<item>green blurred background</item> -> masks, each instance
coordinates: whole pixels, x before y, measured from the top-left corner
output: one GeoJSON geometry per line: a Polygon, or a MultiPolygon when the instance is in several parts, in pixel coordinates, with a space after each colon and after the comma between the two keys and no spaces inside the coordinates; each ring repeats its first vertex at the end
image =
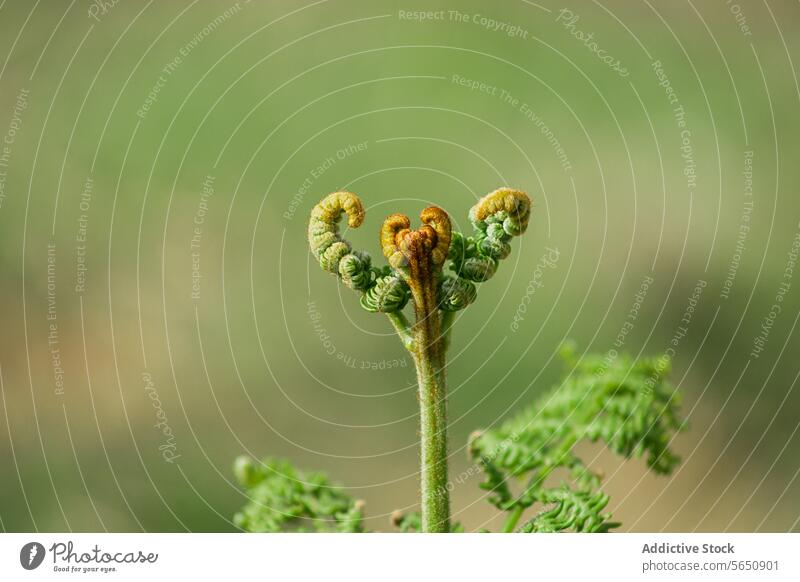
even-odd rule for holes
{"type": "MultiPolygon", "coordinates": [[[[116,2],[0,2],[0,163],[1,312],[0,524],[4,530],[232,531],[231,516],[246,500],[230,474],[237,454],[284,456],[305,468],[322,469],[367,503],[369,529],[389,530],[388,513],[417,504],[417,421],[413,366],[384,317],[361,311],[356,296],[310,262],[305,240],[306,216],[320,197],[339,188],[357,192],[369,207],[365,225],[347,237],[378,255],[377,232],[384,215],[440,204],[464,230],[474,200],[502,184],[525,189],[536,201],[531,227],[472,306],[457,320],[449,372],[452,476],[470,469],[463,446],[471,431],[498,423],[557,381],[562,371],[556,351],[569,338],[582,350],[660,355],[673,346],[673,380],[682,392],[690,429],[674,441],[685,462],[672,478],[650,477],[641,461],[622,463],[599,447],[586,447],[587,458],[604,469],[611,507],[626,531],[799,530],[798,273],[789,270],[800,227],[798,80],[800,8],[796,2],[526,2],[116,2]],[[559,252],[555,266],[536,270],[548,247],[559,252]],[[511,325],[527,294],[531,300],[516,330],[511,325]],[[618,60],[626,76],[600,59],[618,60]],[[410,13],[440,10],[423,20],[410,13]]],[[[470,531],[497,522],[473,475],[453,491],[454,516],[470,531]]]]}

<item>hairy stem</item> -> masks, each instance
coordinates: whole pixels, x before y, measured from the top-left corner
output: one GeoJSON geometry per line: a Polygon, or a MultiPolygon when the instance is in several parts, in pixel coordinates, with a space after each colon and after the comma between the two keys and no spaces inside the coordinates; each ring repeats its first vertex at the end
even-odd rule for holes
{"type": "Polygon", "coordinates": [[[510,513],[502,529],[502,533],[512,533],[524,511],[524,507],[518,504],[510,513]]]}
{"type": "MultiPolygon", "coordinates": [[[[421,464],[422,528],[424,532],[449,532],[449,493],[447,484],[446,391],[444,374],[442,368],[443,357],[438,351],[439,338],[430,335],[430,322],[418,323],[415,327],[415,344],[414,361],[416,365],[420,406],[421,464]]],[[[438,319],[438,313],[434,317],[438,319]]]]}
{"type": "Polygon", "coordinates": [[[411,261],[409,283],[414,299],[416,321],[413,327],[414,343],[413,355],[417,373],[420,406],[422,531],[427,532],[449,532],[449,500],[447,463],[446,388],[444,370],[444,345],[442,335],[442,323],[436,300],[437,274],[428,260],[411,261]]]}
{"type": "Polygon", "coordinates": [[[447,436],[445,364],[444,357],[447,344],[442,332],[450,327],[451,319],[442,321],[437,298],[443,264],[446,260],[451,239],[451,221],[444,211],[436,206],[423,209],[420,215],[423,226],[416,230],[410,230],[410,222],[407,216],[399,214],[390,215],[384,222],[381,231],[381,247],[390,265],[397,270],[407,284],[413,299],[415,322],[411,329],[412,341],[404,336],[404,322],[399,314],[391,319],[401,338],[413,357],[417,374],[420,409],[421,503],[421,528],[423,532],[448,532],[450,528],[449,519],[449,499],[447,465],[447,436]]]}

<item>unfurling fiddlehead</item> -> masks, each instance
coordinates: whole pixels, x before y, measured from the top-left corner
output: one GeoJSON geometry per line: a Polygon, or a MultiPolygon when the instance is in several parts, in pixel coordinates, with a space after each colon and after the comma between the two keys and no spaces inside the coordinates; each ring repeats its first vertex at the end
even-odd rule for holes
{"type": "Polygon", "coordinates": [[[339,261],[338,272],[344,284],[354,290],[359,290],[364,291],[370,288],[374,278],[374,274],[371,269],[371,258],[368,253],[361,251],[355,251],[344,255],[339,261]]]}
{"type": "Polygon", "coordinates": [[[389,266],[376,268],[366,252],[353,250],[350,244],[340,236],[337,223],[343,213],[347,213],[350,227],[359,227],[364,219],[364,208],[358,197],[350,192],[337,192],[329,195],[313,208],[308,231],[311,251],[324,270],[338,275],[345,285],[362,293],[360,304],[366,311],[386,313],[414,359],[418,377],[421,425],[421,465],[422,512],[418,520],[422,531],[450,531],[446,461],[447,457],[444,365],[453,313],[473,303],[477,296],[476,282],[486,281],[494,275],[499,262],[510,254],[509,240],[525,231],[530,213],[530,199],[522,192],[505,188],[494,191],[480,200],[470,211],[470,219],[476,230],[470,238],[452,231],[450,217],[439,207],[425,208],[420,215],[421,227],[412,231],[410,218],[401,214],[390,214],[380,229],[380,246],[389,266]],[[402,311],[409,299],[413,299],[415,322],[412,327],[402,311]],[[443,274],[443,267],[449,258],[454,275],[443,274]]]}
{"type": "Polygon", "coordinates": [[[477,296],[477,290],[474,284],[467,279],[449,276],[444,276],[439,289],[439,306],[443,311],[450,312],[461,310],[473,302],[477,296]]]}
{"type": "Polygon", "coordinates": [[[401,310],[407,303],[409,296],[409,291],[408,286],[400,276],[387,269],[375,279],[375,284],[362,295],[361,301],[361,305],[366,311],[389,313],[401,310]]]}
{"type": "MultiPolygon", "coordinates": [[[[361,200],[351,192],[334,192],[313,207],[308,228],[308,238],[311,251],[323,270],[338,276],[346,286],[361,293],[360,305],[367,311],[386,313],[413,359],[416,367],[420,402],[421,511],[397,520],[397,526],[406,531],[443,532],[461,530],[460,525],[450,525],[447,465],[445,359],[453,313],[474,302],[477,294],[475,283],[488,280],[495,272],[498,262],[510,254],[509,239],[525,231],[530,213],[530,201],[525,193],[502,188],[481,199],[469,213],[476,230],[474,237],[467,237],[452,231],[450,218],[444,210],[433,205],[420,213],[421,226],[413,231],[409,217],[394,213],[386,218],[380,231],[380,245],[389,265],[381,268],[374,266],[368,253],[354,249],[340,234],[338,224],[343,214],[347,214],[349,227],[357,228],[364,222],[365,212],[361,200]],[[415,320],[411,325],[402,310],[409,301],[413,301],[415,320]],[[444,265],[449,259],[454,275],[443,274],[444,265]]],[[[238,526],[253,531],[303,530],[361,531],[363,503],[354,501],[329,485],[324,476],[303,474],[288,464],[271,460],[260,466],[248,459],[237,463],[237,475],[253,500],[235,517],[238,526]]]]}
{"type": "MultiPolygon", "coordinates": [[[[444,300],[453,299],[452,293],[456,290],[475,289],[474,284],[470,287],[466,284],[485,282],[495,274],[500,260],[507,258],[511,252],[510,239],[525,232],[529,221],[531,209],[531,201],[526,193],[508,188],[501,188],[487,195],[471,208],[469,216],[475,230],[474,235],[468,237],[456,232],[452,232],[452,242],[448,256],[451,262],[451,268],[456,274],[455,283],[442,282],[441,296],[444,300]]],[[[473,291],[469,302],[450,300],[443,309],[454,311],[463,308],[476,298],[473,291]]]]}
{"type": "Polygon", "coordinates": [[[484,196],[470,211],[470,219],[476,230],[470,238],[452,230],[450,218],[444,210],[434,206],[424,209],[420,215],[421,226],[413,231],[409,217],[401,214],[390,214],[380,229],[380,246],[389,266],[376,268],[366,252],[353,250],[351,245],[340,236],[337,223],[343,213],[347,213],[350,227],[355,228],[362,224],[365,212],[360,199],[351,192],[337,192],[329,195],[312,209],[308,232],[311,251],[323,269],[339,276],[345,285],[362,293],[360,304],[366,311],[386,313],[415,362],[418,377],[421,425],[421,471],[422,509],[419,521],[422,531],[450,531],[446,462],[445,352],[448,345],[453,313],[473,303],[477,296],[476,282],[486,281],[494,275],[499,261],[510,254],[509,239],[524,232],[530,215],[530,200],[524,192],[503,188],[484,196]],[[412,326],[402,311],[409,299],[413,299],[415,322],[412,326]],[[453,274],[443,274],[443,268],[448,259],[453,274]]]}
{"type": "Polygon", "coordinates": [[[408,265],[408,260],[402,252],[400,248],[399,243],[410,230],[410,221],[407,216],[400,214],[392,214],[385,219],[380,232],[380,240],[382,251],[390,266],[396,269],[400,269],[408,265]]]}
{"type": "Polygon", "coordinates": [[[353,228],[359,227],[363,222],[365,213],[362,203],[356,195],[349,192],[337,192],[329,195],[313,208],[309,224],[308,235],[311,251],[324,270],[338,274],[341,260],[351,252],[351,245],[338,234],[338,222],[343,211],[347,214],[349,226],[353,228]]]}
{"type": "Polygon", "coordinates": [[[358,196],[350,192],[335,192],[327,196],[313,208],[308,228],[308,236],[311,252],[324,270],[338,275],[347,287],[363,293],[361,303],[367,311],[390,313],[402,309],[407,302],[408,289],[398,278],[373,267],[370,255],[364,251],[353,251],[350,243],[339,235],[338,223],[343,213],[347,214],[349,227],[356,228],[362,224],[365,216],[363,205],[358,196]]]}
{"type": "MultiPolygon", "coordinates": [[[[338,223],[343,213],[347,214],[349,227],[357,228],[364,222],[365,212],[361,200],[352,192],[335,192],[324,198],[312,211],[308,231],[309,242],[312,253],[324,270],[338,275],[346,286],[362,293],[360,304],[366,311],[398,314],[414,294],[416,305],[433,301],[441,312],[450,313],[464,308],[477,298],[476,284],[489,280],[495,273],[500,261],[510,256],[510,239],[525,232],[531,212],[531,200],[524,192],[502,187],[483,197],[468,212],[475,231],[471,237],[451,230],[451,222],[446,212],[438,207],[425,208],[420,216],[423,227],[412,231],[410,218],[401,214],[391,214],[385,219],[380,232],[381,249],[389,265],[381,269],[373,266],[370,255],[363,251],[357,251],[339,234],[338,223]],[[452,275],[441,275],[441,268],[449,258],[452,275]],[[417,282],[423,278],[435,287],[425,289],[417,282]]],[[[394,317],[393,321],[401,332],[403,321],[394,317]]]]}
{"type": "Polygon", "coordinates": [[[446,260],[452,237],[451,223],[449,217],[445,211],[437,207],[429,207],[422,211],[420,218],[423,224],[432,229],[435,234],[435,239],[436,243],[431,252],[431,260],[434,265],[441,265],[446,260]]]}

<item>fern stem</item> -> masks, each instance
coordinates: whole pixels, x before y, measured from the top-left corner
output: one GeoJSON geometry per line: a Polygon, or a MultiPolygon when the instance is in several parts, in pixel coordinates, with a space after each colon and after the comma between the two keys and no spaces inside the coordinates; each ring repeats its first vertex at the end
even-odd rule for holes
{"type": "Polygon", "coordinates": [[[446,384],[444,370],[445,348],[442,335],[442,322],[436,299],[437,275],[427,261],[411,261],[409,284],[413,296],[416,320],[412,330],[414,336],[412,353],[417,373],[420,408],[421,508],[422,532],[439,533],[449,532],[449,492],[448,487],[447,454],[446,384]]]}
{"type": "Polygon", "coordinates": [[[437,533],[449,531],[449,493],[447,480],[446,389],[443,372],[440,367],[440,360],[423,332],[418,329],[416,335],[417,350],[414,357],[417,373],[420,405],[421,459],[421,503],[422,531],[437,533]]]}
{"type": "MultiPolygon", "coordinates": [[[[451,330],[455,317],[455,312],[449,311],[443,311],[441,317],[441,323],[442,351],[443,355],[449,347],[451,338],[451,330]]],[[[444,367],[444,362],[442,362],[442,367],[444,367]]]]}
{"type": "MultiPolygon", "coordinates": [[[[521,496],[525,497],[530,490],[539,488],[556,467],[560,466],[561,458],[571,450],[579,440],[578,436],[573,434],[571,437],[565,439],[561,444],[553,456],[554,462],[544,467],[533,474],[521,496]]],[[[503,527],[503,533],[509,533],[513,532],[526,507],[519,502],[510,513],[503,527]]]]}
{"type": "Polygon", "coordinates": [[[389,319],[393,325],[397,334],[400,338],[405,348],[413,353],[414,349],[414,338],[408,320],[402,311],[386,313],[389,319]]]}
{"type": "Polygon", "coordinates": [[[475,229],[475,238],[453,232],[450,218],[443,209],[432,205],[420,212],[421,228],[412,231],[409,217],[399,213],[390,214],[384,221],[380,231],[381,249],[390,266],[382,268],[371,267],[371,257],[366,252],[353,250],[352,245],[339,234],[338,221],[346,213],[350,229],[359,227],[364,222],[365,210],[360,198],[351,192],[335,192],[327,196],[312,209],[308,227],[308,239],[312,253],[324,270],[337,275],[346,286],[362,293],[361,306],[368,311],[386,313],[405,347],[413,357],[417,374],[420,409],[421,461],[421,530],[425,532],[448,532],[450,528],[447,462],[446,375],[445,356],[456,311],[464,308],[476,299],[475,283],[487,281],[495,272],[498,262],[510,254],[508,240],[525,232],[530,217],[531,199],[523,192],[507,188],[500,188],[483,197],[470,210],[469,217],[475,229]],[[411,291],[416,318],[413,327],[402,312],[411,291]],[[448,260],[457,275],[443,275],[443,267],[448,260]]]}
{"type": "Polygon", "coordinates": [[[517,505],[510,513],[502,529],[502,533],[512,533],[523,513],[525,508],[521,505],[517,505]]]}

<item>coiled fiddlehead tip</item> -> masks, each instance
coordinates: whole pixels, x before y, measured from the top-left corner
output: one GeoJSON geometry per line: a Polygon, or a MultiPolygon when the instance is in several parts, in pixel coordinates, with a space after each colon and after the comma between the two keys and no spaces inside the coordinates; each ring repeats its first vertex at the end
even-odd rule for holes
{"type": "Polygon", "coordinates": [[[364,292],[361,298],[361,307],[368,311],[373,312],[391,313],[401,310],[407,304],[409,297],[409,287],[401,277],[394,273],[379,275],[372,286],[364,292]]]}
{"type": "Polygon", "coordinates": [[[482,254],[497,260],[504,259],[511,253],[511,245],[505,240],[511,237],[506,233],[501,225],[493,224],[489,227],[498,226],[503,235],[498,236],[489,234],[485,237],[479,239],[478,248],[482,254]]]}
{"type": "Polygon", "coordinates": [[[463,309],[473,302],[474,302],[477,296],[477,290],[473,282],[460,277],[445,276],[441,281],[438,300],[439,308],[444,311],[453,312],[463,309]]]}
{"type": "Polygon", "coordinates": [[[382,250],[390,265],[394,268],[401,268],[407,266],[408,261],[401,249],[401,242],[405,234],[410,231],[410,221],[408,217],[400,213],[396,213],[388,216],[383,223],[380,234],[380,241],[382,250]]]}
{"type": "Polygon", "coordinates": [[[421,212],[420,216],[423,226],[414,232],[410,228],[410,221],[408,217],[402,214],[393,214],[387,217],[381,229],[381,244],[383,252],[392,267],[397,268],[407,267],[410,262],[430,262],[436,266],[442,265],[447,258],[451,240],[451,225],[449,217],[445,211],[438,207],[428,207],[421,212]]]}
{"type": "MultiPolygon", "coordinates": [[[[349,227],[358,228],[363,222],[365,215],[364,207],[358,196],[350,192],[335,192],[327,196],[312,209],[308,230],[308,238],[311,251],[323,269],[336,274],[340,274],[340,264],[345,257],[351,254],[351,245],[339,235],[338,222],[342,213],[347,213],[349,227]]],[[[356,262],[364,263],[363,257],[359,255],[356,262]]],[[[351,270],[351,278],[355,277],[351,270]]],[[[367,271],[369,266],[367,261],[367,271]]]]}
{"type": "Polygon", "coordinates": [[[348,216],[348,223],[351,228],[357,228],[362,224],[365,216],[365,211],[362,203],[360,199],[356,194],[346,191],[340,191],[329,194],[319,203],[315,207],[312,211],[312,217],[316,216],[325,222],[336,221],[343,210],[348,216]]]}
{"type": "Polygon", "coordinates": [[[475,282],[484,282],[490,279],[495,273],[497,269],[497,261],[491,257],[478,255],[479,256],[472,257],[465,259],[460,268],[457,272],[459,276],[475,282]]]}
{"type": "Polygon", "coordinates": [[[367,290],[371,285],[373,281],[374,275],[371,269],[371,258],[368,253],[361,251],[355,251],[343,256],[339,263],[338,272],[345,285],[354,290],[363,291],[367,290]]]}
{"type": "Polygon", "coordinates": [[[420,217],[422,223],[432,228],[436,235],[435,239],[436,243],[431,252],[431,260],[436,265],[441,265],[447,258],[452,236],[451,223],[449,216],[443,209],[433,206],[425,209],[421,212],[420,217]]]}
{"type": "Polygon", "coordinates": [[[529,220],[532,203],[530,198],[525,192],[508,188],[500,188],[488,194],[479,200],[470,210],[469,217],[481,231],[486,229],[485,222],[493,217],[495,222],[502,223],[505,232],[511,236],[517,236],[525,232],[529,220]]]}

